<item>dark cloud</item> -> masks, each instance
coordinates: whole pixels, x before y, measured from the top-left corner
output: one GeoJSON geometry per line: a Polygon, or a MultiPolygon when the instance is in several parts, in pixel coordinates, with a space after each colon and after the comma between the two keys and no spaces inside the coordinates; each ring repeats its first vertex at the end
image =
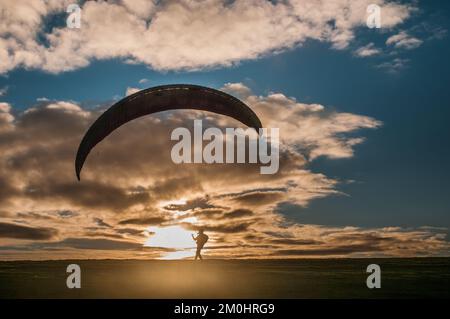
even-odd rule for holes
{"type": "Polygon", "coordinates": [[[264,236],[252,234],[251,233],[246,235],[245,234],[244,239],[247,241],[255,242],[256,241],[262,241],[266,239],[266,237],[264,236]]]}
{"type": "Polygon", "coordinates": [[[0,218],[3,218],[12,217],[12,214],[6,211],[4,211],[0,210],[0,218]]]}
{"type": "Polygon", "coordinates": [[[144,247],[142,244],[123,240],[108,239],[100,238],[96,238],[75,237],[71,238],[67,238],[61,241],[56,242],[38,243],[34,243],[27,246],[21,246],[28,249],[43,249],[48,250],[64,248],[68,248],[84,250],[107,250],[128,251],[126,250],[135,251],[142,251],[146,250],[153,251],[172,251],[173,249],[157,247],[144,247]]]}
{"type": "Polygon", "coordinates": [[[74,217],[79,215],[79,213],[69,210],[61,210],[63,211],[58,211],[57,213],[60,217],[65,218],[69,218],[74,217]]]}
{"type": "Polygon", "coordinates": [[[207,224],[199,225],[194,225],[187,223],[183,223],[184,226],[188,229],[193,230],[197,230],[202,229],[206,231],[222,233],[238,233],[243,232],[248,230],[248,227],[253,223],[251,222],[246,222],[242,223],[229,224],[209,225],[205,225],[207,224]]]}
{"type": "Polygon", "coordinates": [[[201,183],[193,176],[186,176],[184,177],[178,177],[157,181],[152,188],[151,186],[150,192],[156,196],[160,199],[172,199],[174,195],[176,196],[182,194],[184,194],[196,191],[202,191],[201,183]]]}
{"type": "Polygon", "coordinates": [[[121,210],[140,203],[146,203],[149,199],[148,194],[127,193],[127,191],[118,187],[93,181],[84,181],[80,183],[75,182],[71,183],[48,183],[44,185],[29,185],[26,191],[28,197],[37,200],[47,199],[51,198],[56,199],[63,199],[75,205],[91,208],[105,208],[113,210],[121,210]]]}
{"type": "MultiPolygon", "coordinates": [[[[174,249],[161,247],[144,247],[142,244],[123,240],[99,238],[71,237],[60,241],[52,242],[36,242],[24,245],[0,246],[0,251],[42,251],[40,250],[49,251],[67,251],[67,249],[86,250],[122,251],[120,252],[131,251],[143,251],[151,253],[158,253],[175,251],[174,249]]],[[[157,257],[157,255],[152,255],[153,257],[157,257]]]]}
{"type": "Polygon", "coordinates": [[[210,208],[206,209],[197,209],[193,211],[190,215],[197,217],[206,217],[204,218],[220,216],[223,212],[223,209],[219,208],[210,208]]]}
{"type": "Polygon", "coordinates": [[[209,202],[209,197],[204,197],[206,198],[196,198],[191,200],[187,200],[185,204],[173,204],[165,206],[164,208],[168,210],[180,211],[184,211],[196,209],[212,209],[219,208],[209,202]]]}
{"type": "Polygon", "coordinates": [[[285,192],[279,191],[257,191],[253,192],[248,192],[237,195],[231,198],[240,204],[244,204],[253,206],[264,205],[268,204],[275,203],[283,199],[285,195],[285,192]]]}
{"type": "Polygon", "coordinates": [[[222,219],[224,210],[221,208],[213,208],[199,209],[197,208],[195,209],[183,214],[175,216],[175,220],[182,220],[191,217],[195,217],[199,219],[203,220],[222,219]]]}
{"type": "Polygon", "coordinates": [[[56,246],[60,246],[73,248],[78,249],[85,249],[108,250],[138,250],[142,249],[142,245],[137,243],[124,241],[105,239],[76,238],[68,238],[56,243],[50,243],[46,244],[46,247],[56,246]]]}
{"type": "Polygon", "coordinates": [[[123,220],[119,222],[119,225],[128,225],[126,224],[135,225],[149,225],[147,226],[154,225],[158,225],[163,223],[167,221],[167,219],[163,217],[150,217],[146,218],[134,218],[123,220]]]}
{"type": "Polygon", "coordinates": [[[14,224],[0,222],[0,237],[7,238],[23,239],[36,240],[45,240],[53,238],[58,232],[56,229],[50,228],[36,228],[14,224]]]}
{"type": "Polygon", "coordinates": [[[93,218],[93,220],[97,226],[105,228],[111,228],[113,227],[109,224],[105,222],[104,221],[103,219],[99,218],[93,218]]]}
{"type": "Polygon", "coordinates": [[[274,239],[269,241],[274,244],[293,245],[311,245],[318,244],[322,243],[320,241],[312,240],[294,239],[290,238],[287,238],[283,239],[274,239]]]}
{"type": "Polygon", "coordinates": [[[279,238],[284,238],[284,239],[288,238],[288,239],[292,238],[292,234],[290,232],[284,231],[264,231],[263,233],[272,237],[279,238]]]}
{"type": "Polygon", "coordinates": [[[336,234],[334,237],[336,241],[341,242],[343,241],[356,242],[354,241],[363,242],[377,243],[384,242],[394,242],[397,240],[396,238],[384,235],[384,236],[379,234],[373,233],[350,233],[346,234],[336,234]]]}
{"type": "Polygon", "coordinates": [[[251,216],[254,214],[251,210],[247,209],[236,209],[234,210],[223,214],[223,218],[235,218],[251,216]]]}
{"type": "Polygon", "coordinates": [[[276,250],[272,255],[291,256],[326,256],[347,255],[356,253],[377,252],[382,251],[381,247],[368,243],[363,244],[345,245],[341,246],[328,248],[306,249],[302,250],[296,249],[284,249],[276,250]]]}
{"type": "Polygon", "coordinates": [[[119,228],[121,229],[116,229],[115,231],[120,234],[130,235],[135,236],[141,236],[143,235],[143,231],[142,229],[126,228],[119,228]]]}
{"type": "MultiPolygon", "coordinates": [[[[20,194],[19,190],[12,185],[10,181],[4,177],[3,178],[0,174],[0,203],[5,203],[11,199],[11,198],[16,196],[20,194]]],[[[0,169],[0,173],[4,173],[1,170],[1,166],[0,169]]]]}
{"type": "Polygon", "coordinates": [[[26,219],[45,220],[49,220],[54,219],[53,217],[46,214],[39,213],[35,212],[18,212],[16,215],[16,217],[26,219]]]}
{"type": "MultiPolygon", "coordinates": [[[[27,137],[37,137],[49,140],[65,140],[80,139],[82,132],[88,123],[95,119],[97,114],[88,112],[84,112],[74,104],[69,102],[53,102],[49,101],[44,103],[39,103],[39,105],[29,111],[22,114],[16,120],[16,126],[21,130],[27,131],[30,135],[27,137]],[[66,108],[73,105],[73,109],[66,108]]],[[[26,136],[22,136],[22,138],[26,138],[26,136]]]]}
{"type": "Polygon", "coordinates": [[[245,217],[249,217],[254,215],[254,212],[248,209],[239,209],[241,208],[236,209],[226,212],[222,209],[216,208],[209,208],[207,209],[195,209],[195,210],[177,217],[178,220],[182,220],[186,218],[193,217],[197,217],[203,220],[212,220],[231,219],[245,217]]]}
{"type": "Polygon", "coordinates": [[[84,236],[91,237],[103,237],[117,239],[123,239],[123,236],[116,234],[104,232],[94,231],[90,232],[88,232],[84,234],[84,236]]]}

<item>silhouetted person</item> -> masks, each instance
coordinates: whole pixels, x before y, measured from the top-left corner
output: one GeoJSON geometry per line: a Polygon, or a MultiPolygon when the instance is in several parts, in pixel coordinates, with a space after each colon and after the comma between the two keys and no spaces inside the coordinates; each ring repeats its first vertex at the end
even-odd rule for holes
{"type": "Polygon", "coordinates": [[[192,237],[195,242],[196,240],[197,248],[195,258],[196,261],[198,257],[201,261],[202,259],[202,257],[200,253],[205,244],[209,238],[204,232],[203,229],[200,229],[196,237],[195,238],[193,234],[192,237]]]}

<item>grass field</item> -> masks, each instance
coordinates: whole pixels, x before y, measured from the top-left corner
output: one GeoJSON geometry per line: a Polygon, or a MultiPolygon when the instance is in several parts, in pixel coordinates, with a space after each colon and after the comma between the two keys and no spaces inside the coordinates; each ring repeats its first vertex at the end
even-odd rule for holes
{"type": "Polygon", "coordinates": [[[167,261],[155,260],[94,260],[62,261],[16,261],[0,262],[0,298],[423,298],[450,298],[450,258],[417,258],[413,259],[346,259],[298,260],[207,260],[200,262],[189,260],[167,261]],[[81,266],[81,289],[67,289],[66,284],[66,266],[74,262],[81,266]],[[374,262],[381,266],[381,289],[368,289],[366,285],[366,266],[374,262]]]}

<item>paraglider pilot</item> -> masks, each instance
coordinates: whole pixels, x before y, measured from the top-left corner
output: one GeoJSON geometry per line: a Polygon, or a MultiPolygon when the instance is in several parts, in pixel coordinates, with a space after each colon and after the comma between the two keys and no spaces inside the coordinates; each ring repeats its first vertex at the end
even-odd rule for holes
{"type": "Polygon", "coordinates": [[[198,257],[201,261],[202,259],[202,257],[200,253],[205,244],[209,238],[205,233],[204,235],[204,231],[203,229],[199,229],[197,236],[195,238],[193,234],[192,237],[195,242],[196,240],[197,248],[195,258],[196,261],[198,257]]]}

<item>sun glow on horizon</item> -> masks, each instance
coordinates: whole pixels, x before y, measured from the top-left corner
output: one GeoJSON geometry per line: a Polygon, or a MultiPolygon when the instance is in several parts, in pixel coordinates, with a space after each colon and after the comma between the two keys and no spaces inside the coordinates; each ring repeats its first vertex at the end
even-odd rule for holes
{"type": "Polygon", "coordinates": [[[195,249],[191,248],[192,249],[178,250],[173,252],[169,252],[167,253],[163,256],[157,259],[166,260],[177,260],[192,257],[195,255],[195,249]]]}

